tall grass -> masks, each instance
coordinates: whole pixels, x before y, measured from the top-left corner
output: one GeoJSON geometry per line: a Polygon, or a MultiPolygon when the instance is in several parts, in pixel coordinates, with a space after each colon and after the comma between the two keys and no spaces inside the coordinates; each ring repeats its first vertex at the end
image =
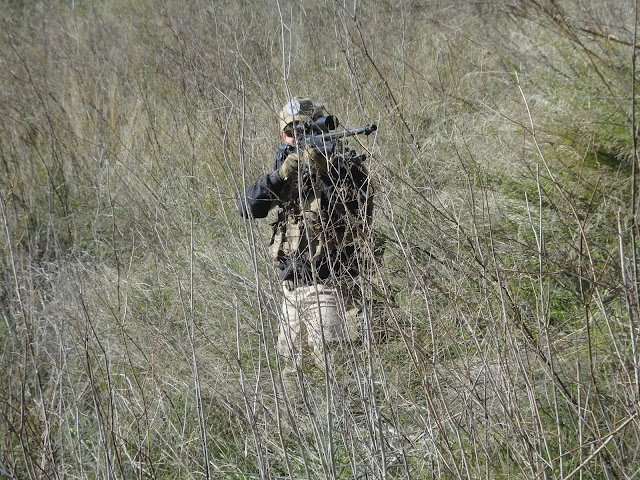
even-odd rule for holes
{"type": "Polygon", "coordinates": [[[637,227],[637,75],[632,46],[637,44],[637,6],[624,2],[378,2],[374,5],[360,2],[116,2],[3,2],[0,83],[0,193],[2,260],[0,291],[0,474],[9,478],[533,478],[634,478],[640,469],[637,227]],[[347,127],[377,122],[378,135],[350,144],[365,153],[376,187],[374,228],[385,255],[369,255],[370,267],[358,284],[365,299],[362,340],[352,345],[342,370],[308,368],[292,382],[283,380],[284,361],[274,353],[281,290],[266,249],[269,223],[241,221],[235,202],[247,184],[269,169],[278,138],[276,113],[290,95],[307,95],[322,101],[347,127]]]}

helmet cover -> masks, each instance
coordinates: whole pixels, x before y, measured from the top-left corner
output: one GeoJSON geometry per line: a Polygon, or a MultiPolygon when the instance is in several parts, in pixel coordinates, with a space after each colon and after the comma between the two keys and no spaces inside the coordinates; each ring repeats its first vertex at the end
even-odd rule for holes
{"type": "Polygon", "coordinates": [[[300,97],[294,97],[284,105],[279,115],[279,124],[281,132],[289,124],[295,122],[302,122],[308,120],[314,120],[320,116],[325,112],[323,105],[317,103],[309,99],[300,97]]]}

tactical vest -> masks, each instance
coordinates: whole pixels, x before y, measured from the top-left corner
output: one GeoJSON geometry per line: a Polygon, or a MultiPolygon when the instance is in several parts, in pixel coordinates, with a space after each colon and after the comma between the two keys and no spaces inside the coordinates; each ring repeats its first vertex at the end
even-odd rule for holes
{"type": "MultiPolygon", "coordinates": [[[[277,262],[295,261],[299,260],[315,262],[325,257],[337,257],[346,252],[353,253],[367,218],[370,213],[370,192],[364,190],[353,183],[353,178],[348,178],[352,168],[356,168],[363,179],[367,179],[366,169],[360,164],[364,158],[351,155],[347,160],[341,155],[335,162],[335,171],[324,175],[313,174],[307,171],[301,174],[300,185],[297,180],[289,184],[280,195],[281,202],[278,212],[277,220],[273,223],[273,233],[269,249],[270,254],[277,262]]],[[[367,180],[366,188],[370,190],[367,180]]]]}
{"type": "Polygon", "coordinates": [[[293,182],[288,190],[287,194],[278,210],[277,219],[273,224],[273,232],[269,250],[272,258],[280,262],[292,259],[316,260],[331,247],[327,242],[324,228],[329,226],[327,221],[323,221],[321,210],[322,196],[318,195],[317,184],[300,195],[297,186],[297,182],[293,182]]]}

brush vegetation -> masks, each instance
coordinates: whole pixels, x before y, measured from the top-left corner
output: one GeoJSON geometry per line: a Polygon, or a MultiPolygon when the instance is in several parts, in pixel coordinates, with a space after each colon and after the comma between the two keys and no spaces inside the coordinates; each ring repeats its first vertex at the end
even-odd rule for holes
{"type": "Polygon", "coordinates": [[[5,0],[0,3],[0,476],[12,479],[254,478],[275,479],[631,479],[640,474],[640,390],[638,264],[637,106],[638,84],[633,45],[638,45],[635,3],[621,0],[395,1],[292,0],[191,2],[134,0],[25,2],[5,0]],[[371,256],[371,269],[360,282],[366,301],[363,339],[352,347],[345,370],[327,373],[310,367],[292,384],[282,380],[283,363],[274,352],[281,287],[267,251],[269,223],[241,221],[235,203],[246,185],[268,170],[279,138],[276,113],[293,94],[318,99],[349,128],[376,122],[378,133],[350,144],[365,153],[376,188],[375,231],[385,253],[371,256]]]}

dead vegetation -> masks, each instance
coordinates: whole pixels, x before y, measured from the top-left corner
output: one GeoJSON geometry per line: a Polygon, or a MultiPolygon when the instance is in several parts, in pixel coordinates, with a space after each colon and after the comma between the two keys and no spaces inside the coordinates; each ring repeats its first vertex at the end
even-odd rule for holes
{"type": "Polygon", "coordinates": [[[3,2],[0,59],[0,192],[2,264],[0,287],[0,473],[8,478],[279,478],[624,479],[638,475],[640,378],[638,278],[636,64],[637,6],[623,1],[399,2],[282,1],[256,2],[115,2],[3,2]],[[283,365],[275,354],[279,286],[266,250],[268,224],[242,222],[235,202],[244,185],[268,169],[278,141],[275,114],[289,95],[307,95],[319,99],[348,126],[378,123],[378,135],[353,146],[365,151],[377,186],[375,227],[386,248],[360,286],[367,300],[363,336],[338,371],[307,370],[291,383],[282,378],[283,365]]]}

